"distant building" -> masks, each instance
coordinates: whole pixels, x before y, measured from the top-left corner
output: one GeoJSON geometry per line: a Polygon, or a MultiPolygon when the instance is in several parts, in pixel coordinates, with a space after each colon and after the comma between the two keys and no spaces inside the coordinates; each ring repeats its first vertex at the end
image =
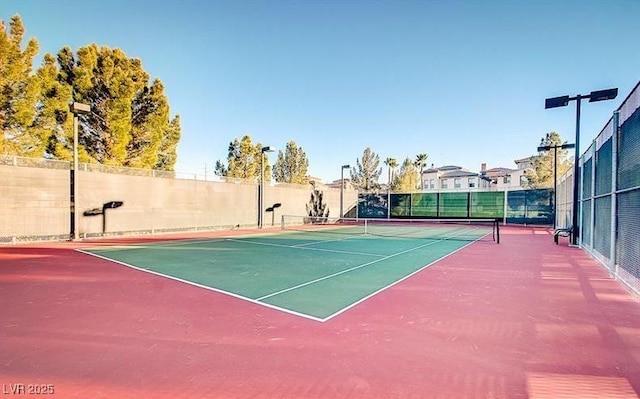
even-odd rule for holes
{"type": "Polygon", "coordinates": [[[526,170],[532,168],[532,164],[535,157],[529,157],[513,161],[517,164],[517,169],[513,169],[502,167],[487,169],[485,163],[482,164],[479,173],[473,172],[456,165],[449,165],[440,167],[436,167],[432,164],[431,168],[424,170],[422,174],[422,183],[423,191],[427,192],[448,191],[481,191],[494,190],[498,191],[524,189],[527,183],[526,178],[524,174],[526,170]]]}
{"type": "Polygon", "coordinates": [[[481,189],[485,190],[490,188],[490,181],[480,174],[469,171],[459,166],[449,165],[435,168],[433,164],[432,167],[423,171],[422,176],[422,183],[423,191],[435,191],[474,190],[481,189]]]}
{"type": "Polygon", "coordinates": [[[526,170],[529,170],[533,168],[533,162],[538,156],[533,156],[514,160],[514,162],[518,169],[513,169],[501,167],[489,169],[485,171],[485,175],[494,181],[498,190],[513,189],[524,189],[527,185],[527,179],[525,175],[526,170]]]}
{"type": "Polygon", "coordinates": [[[323,183],[321,178],[312,176],[308,176],[309,183],[318,187],[326,185],[323,183]]]}
{"type": "MultiPolygon", "coordinates": [[[[335,188],[339,189],[341,185],[341,180],[339,179],[337,180],[335,180],[330,183],[326,184],[326,186],[331,188],[335,188]]],[[[349,178],[344,178],[344,188],[346,189],[350,189],[352,188],[351,179],[349,178]]]]}

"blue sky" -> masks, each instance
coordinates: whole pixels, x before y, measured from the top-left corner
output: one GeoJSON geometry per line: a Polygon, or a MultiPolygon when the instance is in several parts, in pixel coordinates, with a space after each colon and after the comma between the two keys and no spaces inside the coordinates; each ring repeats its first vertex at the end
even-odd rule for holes
{"type": "Polygon", "coordinates": [[[567,142],[575,141],[575,102],[565,108],[544,110],[545,97],[586,94],[593,90],[618,87],[621,93],[615,100],[582,105],[581,148],[585,149],[640,79],[640,2],[636,1],[192,1],[157,0],[103,1],[1,0],[0,19],[6,22],[19,13],[27,29],[26,38],[34,37],[41,43],[38,64],[45,53],[55,53],[65,45],[74,49],[93,43],[121,49],[131,58],[140,58],[150,75],[163,81],[173,114],[181,115],[182,131],[176,171],[201,174],[210,173],[217,159],[225,160],[228,142],[247,133],[256,141],[281,149],[292,139],[308,153],[311,174],[329,182],[340,177],[340,165],[355,162],[369,146],[381,157],[414,158],[417,153],[428,153],[428,165],[458,165],[477,172],[482,162],[491,167],[515,167],[513,160],[534,154],[541,138],[549,131],[557,131],[567,142]]]}

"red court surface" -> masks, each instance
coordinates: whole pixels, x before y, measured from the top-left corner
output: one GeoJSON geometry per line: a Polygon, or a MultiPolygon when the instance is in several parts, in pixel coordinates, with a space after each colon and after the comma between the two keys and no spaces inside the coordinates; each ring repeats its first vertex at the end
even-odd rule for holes
{"type": "Polygon", "coordinates": [[[67,398],[434,398],[627,399],[640,397],[640,302],[583,251],[568,247],[565,237],[557,247],[548,230],[516,227],[503,227],[501,244],[475,243],[323,324],[92,257],[72,250],[85,243],[55,243],[0,247],[0,395],[4,397],[25,396],[38,390],[54,393],[40,396],[67,398]],[[17,393],[22,385],[27,394],[17,393]]]}

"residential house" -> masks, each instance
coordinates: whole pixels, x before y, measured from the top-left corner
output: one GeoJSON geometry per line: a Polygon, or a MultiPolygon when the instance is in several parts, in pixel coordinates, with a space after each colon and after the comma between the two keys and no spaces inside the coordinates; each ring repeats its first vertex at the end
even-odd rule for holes
{"type": "Polygon", "coordinates": [[[453,165],[449,165],[435,168],[433,164],[431,168],[424,170],[422,176],[423,191],[427,192],[432,191],[451,191],[462,190],[466,191],[485,190],[490,189],[490,180],[478,173],[472,172],[459,166],[453,165]]]}
{"type": "Polygon", "coordinates": [[[526,170],[533,168],[533,162],[537,156],[533,156],[514,160],[514,162],[518,168],[515,169],[500,167],[490,169],[486,169],[486,164],[482,164],[481,173],[491,179],[495,183],[497,190],[505,190],[524,189],[527,185],[527,179],[525,175],[526,170]]]}
{"type": "Polygon", "coordinates": [[[515,160],[518,169],[513,169],[501,167],[486,169],[486,163],[481,164],[481,169],[479,173],[473,172],[459,166],[451,165],[436,167],[432,164],[431,168],[424,170],[422,176],[423,192],[451,191],[498,191],[524,189],[526,185],[526,178],[524,174],[526,170],[532,167],[532,163],[535,157],[529,157],[515,160]]]}

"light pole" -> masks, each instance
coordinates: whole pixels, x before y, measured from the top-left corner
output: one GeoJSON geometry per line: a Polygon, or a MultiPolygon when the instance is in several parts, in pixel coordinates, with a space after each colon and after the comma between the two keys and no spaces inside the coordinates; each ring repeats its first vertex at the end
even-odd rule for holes
{"type": "Polygon", "coordinates": [[[557,202],[557,150],[558,148],[562,149],[566,149],[575,147],[575,144],[564,144],[560,145],[554,145],[540,146],[536,149],[540,152],[545,151],[552,149],[554,150],[554,164],[553,175],[554,209],[554,222],[553,224],[555,230],[556,226],[557,202]]]}
{"type": "Polygon", "coordinates": [[[78,168],[78,114],[86,114],[90,113],[90,105],[77,102],[73,102],[70,106],[70,111],[74,114],[73,123],[73,166],[70,172],[70,240],[78,240],[79,236],[77,226],[78,207],[77,200],[78,199],[77,192],[76,172],[78,168]]]}
{"type": "Polygon", "coordinates": [[[258,227],[263,229],[263,213],[264,191],[264,154],[267,152],[272,152],[276,150],[270,146],[266,146],[261,148],[260,161],[260,176],[258,192],[258,205],[259,209],[258,216],[258,227]]]}
{"type": "Polygon", "coordinates": [[[340,218],[344,217],[343,207],[344,187],[344,170],[350,168],[350,165],[346,164],[348,165],[342,165],[341,168],[341,173],[340,200],[340,218]]]}
{"type": "Polygon", "coordinates": [[[577,245],[577,237],[579,233],[578,208],[579,198],[578,200],[579,190],[579,174],[580,120],[581,99],[589,99],[589,102],[594,102],[608,100],[616,98],[618,93],[618,88],[594,91],[587,95],[583,95],[579,94],[574,97],[570,97],[569,95],[545,99],[545,109],[567,106],[570,101],[576,101],[576,130],[574,160],[573,183],[572,227],[573,231],[572,238],[572,245],[577,245]]]}

